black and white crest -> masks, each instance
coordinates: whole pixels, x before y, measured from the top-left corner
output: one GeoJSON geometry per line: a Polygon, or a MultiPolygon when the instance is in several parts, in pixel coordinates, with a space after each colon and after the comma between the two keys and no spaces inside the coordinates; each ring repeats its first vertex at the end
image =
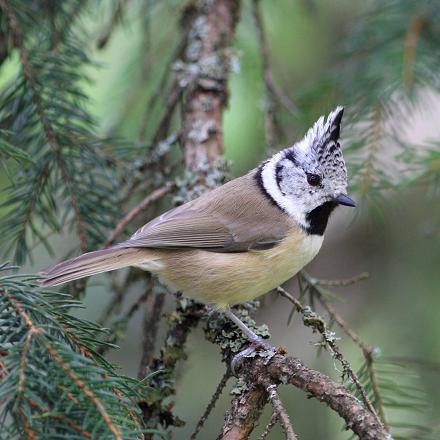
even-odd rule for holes
{"type": "Polygon", "coordinates": [[[347,172],[339,141],[343,111],[343,107],[337,107],[326,119],[322,115],[308,131],[302,140],[292,146],[276,154],[259,168],[260,182],[264,191],[279,207],[297,220],[299,224],[307,230],[322,234],[327,224],[328,218],[333,209],[338,203],[337,198],[346,194],[347,184],[347,172]],[[317,230],[311,223],[314,219],[313,212],[325,212],[326,216],[325,221],[320,220],[321,225],[317,230]],[[316,209],[324,205],[326,209],[316,209]]]}
{"type": "Polygon", "coordinates": [[[339,142],[341,122],[344,110],[344,107],[337,107],[334,111],[329,114],[326,121],[322,115],[308,131],[303,139],[292,147],[284,150],[287,158],[290,155],[295,155],[300,163],[307,164],[309,161],[311,167],[321,168],[326,177],[331,179],[336,183],[339,181],[346,186],[347,174],[346,168],[339,142]]]}

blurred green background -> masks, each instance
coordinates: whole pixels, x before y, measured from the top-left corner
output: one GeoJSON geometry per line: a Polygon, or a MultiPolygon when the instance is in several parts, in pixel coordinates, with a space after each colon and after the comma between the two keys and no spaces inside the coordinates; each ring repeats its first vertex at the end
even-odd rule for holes
{"type": "MultiPolygon", "coordinates": [[[[438,194],[428,185],[418,184],[387,192],[379,206],[372,207],[366,198],[360,198],[356,212],[339,207],[330,224],[323,249],[307,269],[314,276],[329,279],[349,277],[365,271],[370,274],[369,279],[353,286],[337,289],[336,308],[366,342],[378,347],[383,359],[406,359],[407,365],[394,380],[420,387],[426,393],[427,407],[410,415],[395,410],[387,416],[394,422],[414,421],[426,426],[439,421],[440,407],[440,257],[439,234],[440,205],[438,194]]],[[[341,102],[338,96],[314,90],[315,85],[334,64],[336,51],[347,29],[358,24],[366,7],[363,2],[339,1],[276,0],[261,2],[274,78],[284,92],[298,107],[298,115],[284,113],[286,132],[283,147],[298,140],[311,122],[337,104],[346,105],[347,118],[350,119],[350,102],[341,102]],[[313,90],[313,99],[306,98],[309,90],[313,90]]],[[[97,119],[101,133],[121,136],[136,140],[144,117],[145,103],[157,84],[178,37],[177,20],[181,6],[179,1],[146,2],[152,6],[144,16],[127,13],[103,50],[93,49],[92,58],[100,65],[89,69],[92,82],[83,85],[91,98],[90,110],[97,119]],[[149,39],[145,38],[145,20],[148,20],[149,39]]],[[[226,157],[231,160],[233,173],[237,176],[253,167],[271,152],[266,146],[264,127],[264,87],[261,60],[249,1],[245,0],[235,45],[235,58],[229,84],[230,93],[229,106],[224,118],[226,157]]],[[[180,369],[175,412],[188,424],[176,433],[176,438],[188,438],[223,374],[223,368],[217,348],[204,340],[200,331],[194,331],[188,345],[188,360],[180,369]]],[[[256,316],[257,323],[268,323],[274,344],[286,346],[291,354],[338,380],[340,369],[326,352],[318,355],[314,343],[319,339],[295,317],[291,325],[287,324],[290,308],[284,299],[269,293],[262,301],[263,305],[256,316]]],[[[340,419],[324,406],[289,386],[281,392],[298,436],[304,440],[326,439],[335,440],[348,438],[340,419]]],[[[410,117],[395,121],[411,142],[420,145],[431,139],[440,139],[440,96],[427,89],[410,117]]],[[[110,356],[127,374],[136,375],[141,351],[141,312],[130,323],[127,334],[110,356]]],[[[90,281],[83,316],[96,320],[108,300],[106,276],[99,276],[90,281]]],[[[225,392],[201,434],[202,439],[215,439],[231,397],[225,392]]],[[[102,34],[108,12],[104,3],[101,13],[84,20],[85,27],[96,37],[102,34]]],[[[344,335],[338,344],[355,368],[362,364],[361,352],[344,335]]],[[[34,254],[34,263],[25,270],[36,271],[54,261],[39,247],[34,254]]],[[[74,244],[75,238],[68,236],[54,242],[59,258],[74,244]]],[[[0,83],[4,84],[17,68],[13,59],[0,71],[0,83]]],[[[147,115],[147,132],[151,133],[158,115],[147,115]]],[[[127,296],[125,307],[129,307],[139,293],[135,287],[127,296]]],[[[267,411],[253,437],[257,439],[270,415],[267,411]]],[[[276,426],[269,439],[283,439],[280,429],[276,426]]],[[[298,291],[296,281],[287,284],[292,293],[298,291]]],[[[172,310],[174,303],[170,296],[165,310],[172,310]]],[[[344,148],[344,127],[341,141],[344,148]]]]}

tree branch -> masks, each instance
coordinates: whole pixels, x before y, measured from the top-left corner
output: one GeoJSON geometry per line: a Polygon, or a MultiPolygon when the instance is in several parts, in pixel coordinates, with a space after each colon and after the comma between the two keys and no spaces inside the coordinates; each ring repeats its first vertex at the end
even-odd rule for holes
{"type": "MultiPolygon", "coordinates": [[[[226,419],[225,428],[229,428],[229,432],[236,426],[240,427],[240,432],[246,432],[248,436],[260,415],[262,407],[267,399],[267,393],[261,385],[268,382],[275,385],[282,383],[288,383],[304,391],[318,400],[326,404],[345,420],[347,428],[352,430],[361,440],[390,440],[391,436],[387,433],[374,415],[354,396],[342,385],[335,382],[324,374],[311,369],[304,365],[300,360],[281,354],[277,354],[269,360],[261,357],[245,358],[239,369],[238,374],[246,385],[251,387],[251,391],[247,391],[233,401],[233,409],[226,419]]],[[[244,439],[248,437],[236,437],[225,435],[221,439],[244,439]]]]}
{"type": "Polygon", "coordinates": [[[192,328],[196,327],[204,311],[204,307],[189,300],[183,299],[178,301],[178,305],[175,312],[171,313],[168,318],[169,326],[164,345],[161,349],[159,357],[152,360],[150,364],[150,371],[158,372],[149,380],[149,385],[155,388],[159,391],[158,398],[139,402],[139,405],[142,411],[144,420],[147,427],[157,428],[159,426],[166,428],[170,426],[181,426],[182,422],[172,413],[172,405],[165,402],[166,398],[175,393],[174,372],[178,362],[185,358],[184,348],[186,343],[187,338],[192,328]]]}
{"type": "Polygon", "coordinates": [[[240,0],[218,0],[214,2],[205,0],[197,0],[190,28],[188,44],[184,59],[186,64],[185,69],[190,77],[189,88],[183,107],[183,148],[186,166],[192,169],[197,169],[198,165],[214,160],[223,152],[222,114],[227,102],[227,76],[229,65],[227,53],[234,37],[240,9],[240,0]]]}
{"type": "Polygon", "coordinates": [[[265,110],[265,125],[266,139],[269,147],[274,147],[277,135],[282,132],[282,128],[276,118],[276,101],[280,103],[294,116],[298,114],[298,110],[296,106],[283,91],[274,80],[271,69],[269,50],[267,42],[265,29],[261,13],[260,0],[252,0],[252,11],[255,23],[262,63],[265,88],[266,101],[265,110]]]}
{"type": "Polygon", "coordinates": [[[161,313],[165,298],[165,294],[161,293],[156,295],[153,292],[154,283],[150,275],[146,289],[149,293],[146,297],[144,303],[145,305],[143,333],[143,349],[138,374],[138,378],[141,380],[147,376],[150,365],[152,361],[155,347],[155,343],[158,330],[158,325],[161,318],[161,313]]]}
{"type": "Polygon", "coordinates": [[[279,420],[287,440],[298,440],[298,439],[294,431],[289,417],[279,396],[277,392],[277,385],[273,384],[267,387],[268,394],[274,410],[274,413],[277,414],[279,420]]]}
{"type": "Polygon", "coordinates": [[[303,315],[303,321],[305,325],[311,327],[322,335],[326,347],[328,347],[332,354],[332,356],[340,362],[343,368],[343,375],[349,376],[353,381],[357,389],[369,410],[377,420],[380,423],[374,408],[368,396],[366,391],[357,375],[353,370],[347,360],[343,356],[339,348],[336,343],[336,338],[334,333],[329,330],[327,325],[322,318],[310,309],[310,307],[305,307],[295,298],[289,293],[279,286],[277,290],[281,295],[293,303],[297,311],[303,315]]]}
{"type": "MultiPolygon", "coordinates": [[[[342,279],[329,280],[323,279],[318,279],[310,277],[310,280],[314,282],[314,284],[322,286],[331,287],[346,287],[352,285],[369,278],[369,273],[363,272],[353,277],[342,279]]],[[[305,274],[304,270],[302,273],[305,274]]],[[[309,276],[308,274],[305,275],[309,276]]]]}
{"type": "Polygon", "coordinates": [[[420,39],[422,31],[427,21],[427,17],[424,15],[420,15],[414,17],[411,22],[408,30],[405,37],[404,49],[403,66],[403,70],[402,74],[403,80],[404,85],[409,89],[413,85],[414,81],[414,63],[416,56],[417,45],[420,39]]]}
{"type": "MultiPolygon", "coordinates": [[[[267,387],[271,385],[290,384],[306,392],[318,400],[325,403],[345,420],[347,428],[351,430],[363,440],[390,440],[391,436],[385,431],[377,416],[373,413],[343,385],[337,383],[324,374],[313,370],[304,365],[300,360],[288,356],[280,349],[275,353],[267,351],[257,351],[249,357],[242,356],[242,362],[234,367],[239,380],[234,392],[239,395],[232,400],[231,408],[226,416],[220,440],[247,439],[259,418],[263,407],[268,399],[267,387]]],[[[212,342],[224,341],[221,345],[223,358],[230,362],[243,347],[237,344],[235,332],[228,330],[228,323],[219,318],[214,326],[209,320],[205,329],[206,338],[212,342]]]]}
{"type": "Polygon", "coordinates": [[[379,388],[376,371],[374,367],[374,347],[364,342],[341,315],[337,311],[324,295],[324,291],[318,286],[323,285],[332,286],[336,285],[345,286],[364,279],[369,275],[363,274],[347,280],[341,280],[335,283],[334,281],[326,281],[314,279],[310,275],[303,271],[302,274],[306,280],[313,289],[320,303],[328,313],[329,315],[353,341],[362,351],[366,364],[370,378],[375,402],[380,417],[385,429],[389,432],[390,428],[389,424],[387,420],[381,394],[379,388]]]}
{"type": "MultiPolygon", "coordinates": [[[[166,86],[169,76],[172,71],[172,66],[183,54],[187,45],[187,31],[180,39],[171,57],[166,65],[158,85],[150,98],[144,113],[139,134],[139,139],[141,142],[145,141],[147,130],[147,125],[153,111],[166,86]]],[[[170,86],[170,90],[166,96],[165,103],[166,101],[165,112],[158,125],[152,138],[152,144],[155,145],[166,132],[174,109],[182,93],[182,89],[179,85],[177,80],[174,80],[170,86]],[[171,96],[174,90],[175,97],[171,96]]]]}
{"type": "Polygon", "coordinates": [[[125,215],[115,228],[110,234],[108,238],[103,245],[102,248],[105,248],[112,244],[119,235],[124,231],[125,227],[135,219],[139,214],[153,203],[163,197],[167,194],[173,189],[173,185],[169,183],[159,188],[158,188],[151,193],[146,196],[141,202],[125,215]]]}
{"type": "Polygon", "coordinates": [[[208,418],[211,412],[214,408],[226,385],[228,380],[231,376],[231,372],[228,368],[223,376],[216,389],[210,401],[203,414],[198,422],[194,431],[189,440],[195,440],[198,434],[202,428],[204,424],[208,418]]]}
{"type": "Polygon", "coordinates": [[[231,403],[231,407],[225,417],[225,421],[220,435],[217,440],[248,440],[249,437],[261,415],[263,409],[267,401],[268,396],[264,386],[252,386],[248,389],[243,390],[241,394],[233,399],[231,403]]]}
{"type": "Polygon", "coordinates": [[[261,435],[258,439],[259,440],[267,440],[269,434],[278,421],[278,414],[274,413],[273,412],[271,419],[270,419],[261,435]]]}

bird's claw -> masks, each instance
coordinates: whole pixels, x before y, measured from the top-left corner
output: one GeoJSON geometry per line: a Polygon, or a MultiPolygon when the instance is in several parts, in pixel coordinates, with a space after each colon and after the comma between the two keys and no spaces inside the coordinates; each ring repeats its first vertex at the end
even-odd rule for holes
{"type": "Polygon", "coordinates": [[[261,339],[257,339],[259,340],[254,341],[248,346],[244,349],[235,355],[231,361],[231,371],[233,375],[237,376],[239,364],[246,358],[249,357],[257,350],[261,349],[264,351],[270,352],[273,355],[269,357],[271,358],[277,352],[276,348],[270,344],[266,342],[261,339]]]}

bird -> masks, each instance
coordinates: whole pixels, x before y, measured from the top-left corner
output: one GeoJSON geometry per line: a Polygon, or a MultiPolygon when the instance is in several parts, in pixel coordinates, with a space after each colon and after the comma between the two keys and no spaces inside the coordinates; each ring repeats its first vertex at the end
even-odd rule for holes
{"type": "Polygon", "coordinates": [[[54,265],[41,272],[43,286],[54,286],[89,276],[130,266],[135,266],[156,275],[170,287],[199,302],[213,306],[222,311],[242,330],[252,343],[261,343],[261,339],[230,310],[231,305],[248,302],[274,289],[295,275],[316,256],[321,247],[330,215],[338,205],[354,207],[355,203],[347,194],[347,171],[339,140],[344,107],[339,106],[326,117],[321,116],[300,141],[278,152],[249,172],[155,218],[136,231],[129,239],[102,250],[93,251],[54,265]]]}

